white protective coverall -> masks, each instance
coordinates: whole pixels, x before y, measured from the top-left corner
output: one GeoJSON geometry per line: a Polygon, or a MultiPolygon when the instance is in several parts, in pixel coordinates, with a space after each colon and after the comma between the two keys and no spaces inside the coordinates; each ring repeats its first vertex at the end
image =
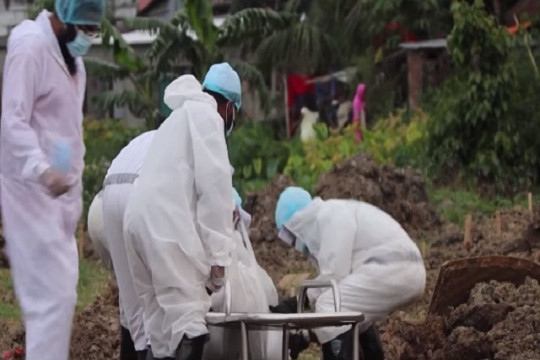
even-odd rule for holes
{"type": "Polygon", "coordinates": [[[84,166],[83,119],[83,102],[85,93],[86,79],[83,61],[77,57],[77,76],[71,76],[62,57],[59,45],[49,20],[50,13],[43,11],[35,21],[26,20],[13,29],[8,41],[8,51],[5,63],[3,83],[0,151],[1,173],[1,202],[3,227],[16,295],[22,309],[26,334],[26,360],[63,360],[68,358],[72,320],[77,297],[76,288],[78,277],[78,257],[75,233],[82,209],[82,192],[81,179],[84,166]],[[69,168],[67,174],[74,186],[66,193],[55,199],[38,179],[54,161],[54,153],[60,144],[70,147],[69,168]]]}
{"type": "MultiPolygon", "coordinates": [[[[88,227],[88,234],[91,240],[93,248],[95,252],[101,260],[106,269],[114,273],[114,268],[110,253],[109,246],[105,233],[105,227],[103,215],[103,191],[100,191],[94,198],[89,208],[88,213],[87,225],[88,227]]],[[[128,325],[124,312],[124,308],[121,297],[119,299],[120,321],[121,326],[127,329],[128,325]]]]}
{"type": "MultiPolygon", "coordinates": [[[[107,270],[114,272],[112,260],[110,254],[109,246],[105,236],[105,228],[103,216],[103,208],[102,204],[103,196],[103,191],[100,191],[94,198],[88,209],[88,217],[87,221],[88,233],[94,251],[101,260],[107,270]]],[[[122,325],[126,325],[121,321],[122,325]]]]}
{"type": "MultiPolygon", "coordinates": [[[[337,280],[341,297],[341,311],[355,311],[362,312],[366,318],[365,330],[372,323],[383,319],[396,308],[412,301],[423,294],[426,280],[426,272],[419,249],[398,222],[385,212],[374,206],[364,202],[349,200],[324,200],[316,198],[307,206],[296,214],[283,226],[296,236],[296,240],[304,243],[319,271],[318,280],[337,280]]],[[[332,290],[311,289],[307,296],[317,312],[335,312],[332,290]]],[[[314,331],[322,345],[350,329],[350,326],[317,329],[314,331]]]]}
{"type": "MultiPolygon", "coordinates": [[[[275,306],[278,302],[278,293],[272,280],[264,269],[258,264],[249,238],[248,230],[252,216],[240,206],[235,206],[240,216],[235,222],[234,235],[234,249],[232,253],[233,262],[228,269],[228,277],[231,288],[231,312],[249,313],[269,313],[269,306],[275,306]]],[[[227,360],[240,358],[241,351],[240,330],[224,329],[220,327],[209,327],[210,340],[204,349],[203,360],[227,360]]],[[[250,355],[251,359],[280,360],[282,355],[281,351],[282,337],[281,331],[253,331],[249,333],[250,355]]],[[[212,310],[216,312],[226,312],[225,291],[221,290],[211,295],[212,305],[212,310]]]]}
{"type": "Polygon", "coordinates": [[[137,178],[149,148],[155,135],[155,131],[148,131],[133,139],[127,146],[123,148],[110,165],[104,183],[102,204],[103,208],[104,230],[114,269],[115,276],[119,291],[119,297],[121,305],[121,312],[124,316],[125,326],[130,332],[136,351],[142,351],[146,349],[148,340],[144,329],[143,312],[142,302],[135,290],[128,263],[123,233],[124,221],[124,216],[128,200],[131,194],[134,182],[137,178]]]}
{"type": "Polygon", "coordinates": [[[125,213],[124,228],[127,255],[136,290],[143,300],[144,313],[154,357],[172,357],[184,336],[194,338],[208,333],[205,322],[205,316],[211,305],[205,286],[210,277],[211,266],[228,266],[233,245],[232,238],[233,227],[232,180],[225,137],[224,122],[217,110],[217,104],[213,97],[203,92],[201,85],[192,75],[184,75],[172,82],[165,90],[164,101],[173,111],[156,132],[154,140],[148,152],[125,213]]]}

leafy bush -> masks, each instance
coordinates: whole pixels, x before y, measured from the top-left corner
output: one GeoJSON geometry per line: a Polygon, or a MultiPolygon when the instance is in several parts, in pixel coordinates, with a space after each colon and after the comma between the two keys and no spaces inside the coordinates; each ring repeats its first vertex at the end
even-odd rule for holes
{"type": "Polygon", "coordinates": [[[326,125],[322,123],[318,123],[314,127],[317,137],[313,140],[303,144],[298,142],[290,146],[291,154],[288,159],[284,172],[288,176],[294,179],[297,184],[309,190],[313,190],[319,176],[330,169],[335,164],[357,153],[360,149],[355,140],[354,133],[352,128],[347,128],[340,133],[330,134],[326,125]]]}
{"type": "Polygon", "coordinates": [[[96,193],[101,189],[103,181],[110,163],[122,148],[129,143],[130,140],[139,134],[141,130],[127,127],[123,122],[114,120],[107,120],[85,119],[84,124],[84,140],[86,148],[85,163],[85,169],[83,175],[83,186],[84,218],[86,218],[87,210],[96,193]]]}
{"type": "Polygon", "coordinates": [[[275,123],[269,122],[257,122],[255,123],[245,123],[238,127],[231,135],[228,141],[229,156],[231,163],[235,168],[233,182],[238,191],[242,194],[247,191],[255,191],[262,187],[278,174],[282,173],[285,166],[291,150],[290,143],[286,141],[280,141],[275,123]]]}
{"type": "Polygon", "coordinates": [[[402,110],[398,110],[387,118],[379,120],[371,130],[364,131],[364,141],[362,145],[362,149],[372,155],[377,163],[390,163],[400,167],[407,166],[411,166],[420,170],[426,170],[428,160],[426,148],[426,129],[428,121],[428,114],[421,111],[416,111],[412,113],[402,110]]]}
{"type": "MultiPolygon", "coordinates": [[[[432,119],[428,127],[428,148],[431,155],[433,168],[439,175],[460,172],[470,178],[474,178],[483,183],[488,182],[506,190],[514,190],[537,180],[540,166],[539,147],[536,137],[540,130],[540,124],[537,113],[526,111],[537,108],[538,83],[533,84],[530,77],[519,79],[512,53],[524,50],[517,38],[512,38],[505,29],[497,24],[494,18],[485,13],[482,1],[476,1],[472,5],[465,2],[453,2],[452,9],[455,25],[449,38],[449,50],[456,66],[456,72],[434,96],[432,104],[432,119]]],[[[530,67],[526,70],[531,73],[530,67]]]]}

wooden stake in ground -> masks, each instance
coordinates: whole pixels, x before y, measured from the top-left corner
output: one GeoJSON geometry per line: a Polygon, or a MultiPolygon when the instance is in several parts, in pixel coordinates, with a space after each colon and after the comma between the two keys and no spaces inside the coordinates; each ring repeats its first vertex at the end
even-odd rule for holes
{"type": "Polygon", "coordinates": [[[495,226],[494,224],[496,235],[499,237],[503,236],[502,235],[502,230],[501,215],[500,211],[496,211],[495,216],[495,226]]]}
{"type": "Polygon", "coordinates": [[[471,214],[467,214],[465,221],[464,241],[464,245],[465,249],[469,252],[471,251],[473,245],[472,236],[472,216],[471,214]]]}
{"type": "Polygon", "coordinates": [[[534,219],[533,204],[532,198],[532,194],[530,191],[528,194],[528,210],[531,223],[534,219]]]}
{"type": "Polygon", "coordinates": [[[81,260],[84,256],[84,246],[85,238],[84,227],[82,222],[80,222],[78,226],[78,247],[79,257],[81,260]]]}

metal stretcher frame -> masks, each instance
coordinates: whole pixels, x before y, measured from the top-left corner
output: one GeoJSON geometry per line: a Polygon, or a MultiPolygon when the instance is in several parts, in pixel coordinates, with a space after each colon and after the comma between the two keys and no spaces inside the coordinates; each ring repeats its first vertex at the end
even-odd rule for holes
{"type": "Polygon", "coordinates": [[[278,328],[282,329],[283,338],[282,351],[282,360],[288,360],[289,356],[288,352],[289,334],[289,330],[312,329],[321,327],[351,325],[353,326],[353,360],[359,360],[359,346],[360,327],[364,319],[364,315],[359,312],[339,312],[340,306],[340,296],[336,281],[305,281],[299,289],[299,312],[303,311],[300,304],[302,304],[306,293],[309,288],[332,288],[333,290],[336,313],[307,313],[285,314],[259,313],[231,313],[230,311],[232,298],[228,281],[225,286],[226,296],[226,313],[208,313],[206,317],[207,325],[241,330],[241,360],[249,360],[249,343],[248,330],[266,330],[278,328]]]}

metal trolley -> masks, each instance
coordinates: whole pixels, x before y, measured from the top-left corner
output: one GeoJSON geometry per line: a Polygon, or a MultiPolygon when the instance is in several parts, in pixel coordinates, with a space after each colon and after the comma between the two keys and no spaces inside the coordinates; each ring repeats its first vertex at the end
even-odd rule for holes
{"type": "Polygon", "coordinates": [[[322,327],[352,325],[354,333],[353,340],[353,360],[359,360],[359,343],[360,327],[364,320],[364,315],[359,312],[340,312],[341,302],[339,290],[335,281],[304,281],[298,292],[298,314],[246,313],[230,313],[232,296],[229,283],[225,285],[226,313],[208,313],[206,317],[207,325],[241,330],[241,360],[249,360],[249,343],[248,330],[270,330],[281,329],[283,341],[282,348],[282,360],[289,360],[288,347],[290,330],[311,329],[322,327]],[[332,288],[336,313],[303,313],[303,306],[306,294],[309,288],[332,288]]]}

